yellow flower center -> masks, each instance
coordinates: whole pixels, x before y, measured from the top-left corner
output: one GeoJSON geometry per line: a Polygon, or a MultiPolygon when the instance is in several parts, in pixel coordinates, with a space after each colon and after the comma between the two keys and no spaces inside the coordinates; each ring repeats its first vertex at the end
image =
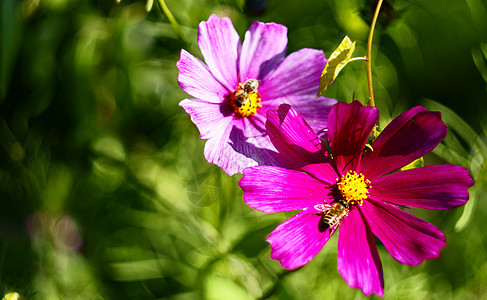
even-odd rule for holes
{"type": "Polygon", "coordinates": [[[235,92],[230,95],[230,101],[234,109],[235,115],[238,117],[247,117],[251,116],[256,113],[259,108],[262,107],[260,94],[257,91],[257,86],[253,89],[245,88],[245,85],[239,84],[235,92]]]}
{"type": "Polygon", "coordinates": [[[349,203],[358,203],[362,204],[364,199],[368,198],[368,188],[371,188],[370,181],[366,179],[362,173],[358,174],[354,171],[350,171],[339,179],[337,179],[337,183],[338,189],[341,194],[345,200],[349,203]]]}

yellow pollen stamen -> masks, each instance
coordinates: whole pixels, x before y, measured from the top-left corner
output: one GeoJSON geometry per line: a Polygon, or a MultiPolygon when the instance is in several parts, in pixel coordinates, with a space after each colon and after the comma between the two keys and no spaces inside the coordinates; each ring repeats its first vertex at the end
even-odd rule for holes
{"type": "Polygon", "coordinates": [[[360,203],[361,206],[364,199],[368,198],[368,188],[371,188],[370,181],[366,179],[362,173],[358,174],[354,171],[349,171],[348,173],[337,180],[337,186],[339,191],[345,200],[349,203],[360,203]]]}
{"type": "Polygon", "coordinates": [[[252,115],[257,112],[257,111],[262,105],[260,104],[261,100],[260,95],[257,93],[251,93],[247,96],[249,99],[247,102],[243,104],[239,107],[233,102],[232,103],[235,109],[236,116],[237,115],[243,117],[248,117],[252,115]]]}
{"type": "MultiPolygon", "coordinates": [[[[235,93],[232,94],[230,98],[232,106],[233,106],[235,113],[236,117],[247,117],[251,116],[256,113],[259,108],[262,107],[260,94],[257,92],[249,92],[251,93],[246,93],[246,102],[242,103],[238,102],[235,97],[235,93]]],[[[237,89],[236,93],[239,90],[237,89]]]]}

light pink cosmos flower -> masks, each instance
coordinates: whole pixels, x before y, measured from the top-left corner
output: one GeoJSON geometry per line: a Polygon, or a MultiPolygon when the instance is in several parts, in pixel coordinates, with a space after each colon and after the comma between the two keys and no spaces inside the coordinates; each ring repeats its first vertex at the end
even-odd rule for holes
{"type": "Polygon", "coordinates": [[[321,73],[327,61],[322,51],[311,49],[302,49],[293,53],[286,57],[287,37],[287,27],[278,24],[254,22],[246,32],[243,45],[229,18],[220,18],[212,14],[206,22],[201,22],[198,29],[198,43],[206,64],[182,49],[180,59],[177,64],[179,71],[178,81],[181,89],[195,98],[182,100],[179,105],[183,107],[199,130],[202,138],[207,140],[204,151],[205,158],[223,169],[229,175],[241,172],[246,167],[262,164],[271,165],[279,165],[279,161],[276,157],[276,151],[265,132],[265,116],[268,109],[277,109],[280,104],[289,103],[308,119],[313,129],[318,132],[326,129],[326,120],[329,110],[336,100],[324,98],[315,99],[321,73]],[[244,89],[245,84],[249,79],[258,84],[255,89],[244,89]],[[240,93],[240,98],[236,97],[236,93],[240,93]]]}
{"type": "Polygon", "coordinates": [[[430,112],[422,107],[415,107],[398,116],[385,128],[371,145],[372,149],[365,147],[372,130],[378,119],[378,110],[374,107],[364,107],[357,100],[350,104],[338,103],[331,110],[328,117],[328,130],[327,139],[332,153],[328,153],[318,137],[302,117],[288,105],[281,105],[277,111],[269,111],[266,127],[272,142],[287,163],[287,167],[258,166],[245,169],[240,184],[244,192],[244,201],[254,209],[267,213],[303,210],[278,226],[267,238],[272,250],[271,257],[280,261],[283,267],[294,270],[306,264],[319,252],[339,226],[338,249],[338,271],[351,287],[360,288],[365,295],[376,294],[382,297],[384,287],[381,263],[374,240],[374,234],[394,258],[404,264],[417,265],[425,260],[438,257],[440,249],[445,245],[445,236],[438,228],[402,210],[401,206],[435,209],[448,209],[465,204],[469,197],[467,189],[474,183],[466,168],[453,165],[436,165],[394,172],[431,151],[445,137],[447,130],[438,112],[430,112]]]}

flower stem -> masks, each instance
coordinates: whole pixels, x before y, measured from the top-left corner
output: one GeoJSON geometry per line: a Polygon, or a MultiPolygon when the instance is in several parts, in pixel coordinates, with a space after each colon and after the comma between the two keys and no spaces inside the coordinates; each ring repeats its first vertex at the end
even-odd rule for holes
{"type": "MultiPolygon", "coordinates": [[[[375,28],[376,23],[379,13],[383,0],[378,0],[377,6],[374,14],[370,28],[367,44],[366,58],[367,58],[366,62],[367,78],[368,82],[369,100],[369,105],[371,106],[375,106],[375,102],[373,93],[372,76],[372,70],[371,66],[372,58],[371,60],[372,45],[373,35],[375,28]]],[[[374,131],[375,133],[375,128],[374,131]]]]}
{"type": "Polygon", "coordinates": [[[158,2],[162,10],[168,19],[171,25],[176,33],[183,42],[185,42],[185,39],[184,34],[181,28],[171,12],[167,6],[164,0],[158,0],[158,2]]]}
{"type": "Polygon", "coordinates": [[[349,60],[349,62],[356,61],[367,61],[367,57],[363,56],[364,57],[354,57],[349,60]]]}

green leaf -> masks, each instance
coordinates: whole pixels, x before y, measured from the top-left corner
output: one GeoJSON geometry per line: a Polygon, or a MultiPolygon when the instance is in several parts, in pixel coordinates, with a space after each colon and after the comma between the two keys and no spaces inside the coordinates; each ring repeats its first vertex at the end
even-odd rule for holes
{"type": "Polygon", "coordinates": [[[420,157],[409,164],[400,169],[402,171],[406,170],[411,169],[422,167],[424,166],[424,161],[423,157],[420,157]]]}
{"type": "Polygon", "coordinates": [[[321,75],[320,79],[319,90],[317,96],[317,98],[324,93],[327,88],[331,85],[341,71],[349,61],[355,49],[355,42],[352,42],[347,35],[342,41],[338,47],[331,55],[321,75]]]}

